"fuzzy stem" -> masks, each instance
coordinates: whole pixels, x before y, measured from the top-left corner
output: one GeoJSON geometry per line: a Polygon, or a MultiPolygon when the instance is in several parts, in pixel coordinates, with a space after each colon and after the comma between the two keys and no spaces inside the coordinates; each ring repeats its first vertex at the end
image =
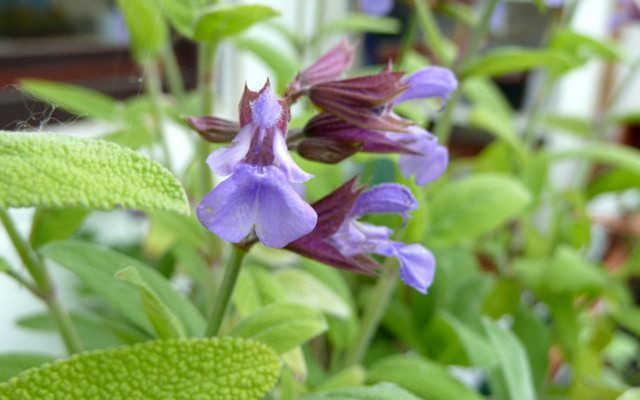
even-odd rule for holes
{"type": "Polygon", "coordinates": [[[206,336],[214,336],[218,335],[225,315],[235,288],[243,260],[247,252],[247,250],[234,245],[222,282],[219,288],[212,308],[209,317],[209,321],[206,332],[206,336]]]}
{"type": "Polygon", "coordinates": [[[0,219],[12,243],[23,263],[36,285],[39,296],[46,304],[56,322],[59,331],[66,347],[70,354],[78,353],[82,351],[82,346],[81,341],[76,331],[68,314],[62,307],[55,293],[54,287],[48,272],[38,256],[28,242],[23,239],[18,232],[13,221],[8,213],[5,209],[0,208],[0,219]]]}
{"type": "Polygon", "coordinates": [[[154,126],[159,137],[163,154],[164,162],[168,169],[172,171],[172,164],[170,152],[167,140],[166,132],[164,128],[162,102],[162,83],[159,72],[157,60],[151,59],[145,63],[146,69],[146,75],[144,81],[145,85],[145,89],[151,101],[151,109],[154,126]]]}
{"type": "Polygon", "coordinates": [[[392,299],[398,283],[398,270],[395,268],[389,268],[385,276],[378,281],[365,307],[363,316],[362,325],[356,344],[349,351],[345,359],[344,367],[346,368],[361,363],[366,353],[384,315],[392,299]]]}
{"type": "MultiPolygon", "coordinates": [[[[455,70],[459,69],[458,67],[464,65],[464,63],[474,58],[479,49],[480,45],[485,38],[489,29],[490,21],[499,0],[488,0],[485,5],[479,21],[475,26],[471,34],[471,41],[463,56],[457,64],[455,70]]],[[[459,101],[461,96],[459,87],[452,95],[448,102],[444,112],[437,125],[435,131],[436,135],[443,145],[447,145],[451,131],[453,112],[459,101]]]]}

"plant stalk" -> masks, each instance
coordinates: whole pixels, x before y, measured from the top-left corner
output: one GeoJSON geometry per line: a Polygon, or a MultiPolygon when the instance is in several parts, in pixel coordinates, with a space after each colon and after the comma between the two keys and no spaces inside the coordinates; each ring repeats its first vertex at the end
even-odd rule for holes
{"type": "MultiPolygon", "coordinates": [[[[460,66],[462,66],[476,55],[482,42],[488,33],[490,21],[499,0],[488,0],[485,5],[479,21],[474,27],[471,34],[471,41],[467,49],[459,61],[454,68],[456,72],[460,70],[460,66]]],[[[452,95],[448,102],[443,114],[438,123],[435,129],[435,134],[443,145],[447,145],[451,133],[452,125],[453,112],[461,97],[460,88],[458,88],[452,95]]]]}
{"type": "Polygon", "coordinates": [[[395,268],[389,268],[385,276],[378,281],[365,307],[360,333],[356,343],[347,354],[343,367],[346,368],[361,363],[367,351],[383,317],[392,299],[398,283],[398,270],[395,268]]]}
{"type": "Polygon", "coordinates": [[[237,280],[241,268],[242,262],[247,252],[247,250],[234,245],[232,248],[232,252],[221,284],[216,295],[215,301],[209,316],[209,321],[206,332],[206,336],[214,336],[218,335],[236,285],[237,280]]]}
{"type": "MultiPolygon", "coordinates": [[[[199,61],[198,82],[201,99],[201,115],[205,116],[209,115],[213,115],[215,103],[215,90],[214,86],[216,54],[217,50],[217,43],[201,43],[199,49],[199,61]]],[[[212,177],[211,172],[207,166],[206,161],[210,151],[209,143],[200,139],[197,143],[197,152],[198,162],[200,169],[200,190],[201,194],[207,193],[212,184],[212,177]]]]}
{"type": "Polygon", "coordinates": [[[68,314],[61,305],[55,292],[53,284],[48,272],[38,256],[33,249],[30,244],[21,237],[17,230],[13,220],[5,209],[0,208],[0,219],[12,243],[24,265],[36,285],[39,296],[46,304],[56,322],[57,326],[66,348],[71,355],[82,351],[82,346],[80,338],[77,333],[68,314]]]}
{"type": "Polygon", "coordinates": [[[181,71],[174,51],[172,46],[168,46],[166,50],[163,53],[163,63],[165,75],[167,80],[169,89],[182,108],[184,106],[185,98],[185,87],[181,71]]]}
{"type": "Polygon", "coordinates": [[[171,156],[167,140],[166,130],[164,128],[162,102],[162,82],[159,72],[157,60],[149,60],[145,63],[146,71],[146,75],[144,80],[145,84],[145,89],[151,100],[152,115],[153,121],[156,131],[159,136],[165,165],[170,170],[172,170],[172,165],[171,156]]]}

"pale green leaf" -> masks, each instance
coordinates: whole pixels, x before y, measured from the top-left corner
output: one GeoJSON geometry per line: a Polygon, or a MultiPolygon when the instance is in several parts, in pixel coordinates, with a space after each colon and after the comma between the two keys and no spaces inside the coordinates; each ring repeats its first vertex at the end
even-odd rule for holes
{"type": "Polygon", "coordinates": [[[398,33],[401,27],[400,21],[394,18],[388,17],[377,17],[364,14],[352,14],[344,18],[331,22],[318,31],[313,41],[321,40],[328,37],[339,34],[354,33],[365,33],[394,34],[398,33]]]}
{"type": "Polygon", "coordinates": [[[549,43],[550,48],[572,53],[586,61],[595,57],[602,58],[608,60],[621,60],[621,52],[615,45],[615,43],[597,39],[584,34],[573,31],[565,28],[555,31],[549,43]]]}
{"type": "Polygon", "coordinates": [[[627,390],[624,393],[618,397],[617,400],[640,400],[640,388],[632,388],[627,390]]]}
{"type": "Polygon", "coordinates": [[[203,317],[191,302],[181,294],[177,292],[165,278],[156,271],[139,261],[109,249],[92,244],[76,241],[65,241],[48,244],[41,249],[41,253],[47,258],[66,268],[72,272],[85,284],[128,319],[149,333],[153,333],[154,329],[146,316],[139,290],[135,287],[125,282],[119,281],[113,277],[117,272],[126,267],[135,267],[145,281],[158,295],[162,301],[181,321],[189,335],[193,336],[202,335],[206,324],[203,317]]]}
{"type": "Polygon", "coordinates": [[[143,306],[147,316],[154,328],[156,333],[156,337],[163,339],[172,339],[185,337],[184,328],[181,323],[162,301],[156,293],[149,287],[135,267],[126,267],[116,273],[116,278],[134,285],[140,290],[143,306]]]}
{"type": "MultiPolygon", "coordinates": [[[[114,319],[109,319],[95,314],[70,312],[70,316],[75,327],[80,337],[85,350],[94,350],[133,344],[145,341],[152,339],[152,336],[145,333],[132,326],[114,319]]],[[[58,328],[56,320],[49,313],[37,313],[22,317],[17,321],[17,325],[23,328],[42,331],[56,331],[58,328]]]]}
{"type": "Polygon", "coordinates": [[[550,263],[546,265],[544,270],[543,285],[544,290],[549,294],[558,295],[597,294],[603,289],[606,281],[606,276],[604,271],[600,270],[586,260],[572,248],[561,244],[556,250],[550,263]]]}
{"type": "Polygon", "coordinates": [[[588,119],[581,117],[562,115],[546,115],[543,120],[546,125],[552,128],[581,137],[589,137],[593,132],[593,128],[588,119]]]}
{"type": "Polygon", "coordinates": [[[623,191],[629,189],[633,189],[638,187],[640,180],[640,172],[635,173],[627,170],[610,170],[599,175],[589,184],[587,191],[589,199],[602,193],[610,192],[623,191]]]}
{"type": "Polygon", "coordinates": [[[533,386],[532,377],[528,357],[523,347],[516,336],[511,332],[505,329],[500,328],[496,323],[488,319],[484,319],[483,324],[488,337],[498,360],[500,368],[508,394],[508,399],[536,400],[536,395],[533,386]]]}
{"type": "Polygon", "coordinates": [[[307,378],[308,370],[304,353],[301,346],[298,346],[284,353],[280,354],[280,356],[284,364],[296,377],[298,379],[303,383],[307,378]]]}
{"type": "Polygon", "coordinates": [[[202,8],[206,3],[206,1],[200,0],[160,0],[164,12],[175,29],[182,35],[193,40],[194,34],[194,29],[197,18],[202,8]]]}
{"type": "Polygon", "coordinates": [[[247,266],[242,269],[235,288],[233,298],[234,303],[239,312],[243,316],[247,316],[256,312],[261,308],[269,304],[286,299],[287,295],[285,290],[275,276],[263,268],[255,266],[247,266]]]}
{"type": "Polygon", "coordinates": [[[316,388],[319,391],[328,391],[363,385],[366,379],[366,371],[361,365],[354,365],[344,369],[330,376],[316,388]]]}
{"type": "Polygon", "coordinates": [[[315,393],[305,398],[307,400],[421,400],[409,392],[392,383],[381,383],[376,385],[368,387],[357,387],[341,389],[330,391],[315,393]]]}
{"type": "Polygon", "coordinates": [[[280,303],[275,303],[262,308],[257,312],[241,321],[229,334],[256,340],[266,344],[280,355],[304,343],[310,339],[326,331],[327,325],[323,315],[316,310],[300,304],[280,303]]]}
{"type": "Polygon", "coordinates": [[[465,324],[452,315],[444,312],[443,319],[448,322],[455,332],[463,347],[467,357],[473,366],[481,368],[491,367],[497,364],[497,361],[494,353],[486,339],[481,334],[476,332],[469,326],[465,324]]]}
{"type": "Polygon", "coordinates": [[[424,399],[435,400],[481,400],[481,396],[467,387],[449,374],[444,366],[435,363],[418,357],[397,355],[389,357],[377,362],[369,369],[367,380],[372,383],[385,382],[393,383],[424,399]]]}
{"type": "Polygon", "coordinates": [[[174,176],[162,166],[130,150],[105,141],[75,138],[56,134],[0,132],[0,207],[29,207],[38,206],[55,208],[68,207],[84,207],[96,209],[108,209],[119,207],[147,210],[163,210],[184,213],[189,213],[189,206],[184,190],[174,176]]]}
{"type": "Polygon", "coordinates": [[[573,158],[588,159],[594,161],[610,164],[615,167],[626,169],[635,173],[640,173],[640,151],[632,148],[620,145],[603,143],[591,143],[583,146],[568,150],[564,150],[548,153],[547,156],[554,160],[569,158],[573,158]]]}
{"type": "Polygon", "coordinates": [[[3,272],[11,270],[11,268],[8,262],[4,257],[0,256],[0,272],[3,272]]]}
{"type": "Polygon", "coordinates": [[[38,208],[34,216],[29,240],[33,247],[37,248],[49,242],[57,240],[63,240],[68,238],[79,229],[82,224],[89,213],[89,210],[76,208],[52,209],[38,208]]]}
{"type": "Polygon", "coordinates": [[[74,85],[56,82],[34,79],[25,79],[21,81],[19,86],[20,90],[72,113],[81,116],[87,116],[108,121],[117,121],[122,115],[120,105],[116,100],[97,91],[74,85]]]}
{"type": "Polygon", "coordinates": [[[521,157],[526,157],[526,152],[522,143],[518,136],[513,122],[509,117],[496,112],[487,106],[480,105],[473,108],[469,120],[470,125],[487,131],[489,133],[495,135],[498,139],[502,140],[507,144],[521,157]]]}
{"type": "Polygon", "coordinates": [[[253,4],[242,4],[238,5],[220,5],[212,7],[204,11],[196,23],[195,30],[195,38],[202,41],[217,42],[233,35],[241,33],[255,24],[279,15],[279,12],[268,6],[253,4]]]}
{"type": "Polygon", "coordinates": [[[49,355],[32,353],[5,353],[0,355],[0,382],[4,382],[13,377],[28,369],[39,366],[46,363],[52,362],[55,358],[55,357],[49,355]]]}
{"type": "Polygon", "coordinates": [[[517,48],[501,48],[489,52],[465,64],[462,69],[460,74],[462,78],[473,76],[497,76],[506,74],[526,71],[532,69],[545,67],[562,68],[568,68],[571,64],[571,59],[561,52],[544,50],[517,48]]]}
{"type": "Polygon", "coordinates": [[[633,332],[636,336],[640,336],[640,307],[627,307],[618,312],[613,315],[615,321],[627,329],[631,332],[633,332]]]}
{"type": "Polygon", "coordinates": [[[124,17],[129,31],[129,35],[132,48],[135,57],[140,60],[160,55],[165,49],[169,42],[169,31],[157,0],[118,0],[118,4],[124,17]]]}
{"type": "Polygon", "coordinates": [[[430,235],[433,239],[443,243],[453,243],[476,238],[497,228],[520,214],[526,207],[531,199],[531,195],[521,183],[510,177],[496,174],[478,174],[443,186],[434,194],[430,210],[431,220],[430,235]]]}
{"type": "Polygon", "coordinates": [[[535,389],[540,390],[546,381],[549,363],[549,349],[551,344],[550,331],[545,322],[532,311],[529,307],[521,305],[514,315],[513,331],[517,336],[525,349],[530,362],[533,382],[535,389]]]}
{"type": "Polygon", "coordinates": [[[236,338],[157,341],[122,348],[84,353],[28,371],[0,386],[0,400],[31,399],[79,399],[106,400],[119,399],[140,400],[181,399],[185,400],[218,398],[231,400],[260,399],[277,381],[281,364],[275,354],[264,345],[236,338]]]}
{"type": "Polygon", "coordinates": [[[277,273],[277,277],[281,284],[285,289],[289,300],[310,306],[331,315],[342,318],[348,318],[351,314],[351,309],[348,303],[335,292],[329,288],[321,281],[309,273],[298,269],[287,269],[277,273]]]}
{"type": "Polygon", "coordinates": [[[471,100],[475,104],[488,108],[493,112],[498,114],[502,117],[509,120],[513,119],[514,111],[507,99],[496,84],[491,79],[480,77],[476,77],[465,80],[462,85],[462,90],[465,96],[471,100]]]}

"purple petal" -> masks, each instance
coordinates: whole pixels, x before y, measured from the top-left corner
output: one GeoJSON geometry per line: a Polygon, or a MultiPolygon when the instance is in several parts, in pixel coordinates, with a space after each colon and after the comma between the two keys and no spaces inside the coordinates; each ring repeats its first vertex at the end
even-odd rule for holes
{"type": "Polygon", "coordinates": [[[284,136],[281,132],[277,131],[274,134],[273,144],[274,164],[277,167],[284,173],[288,181],[292,183],[300,183],[305,182],[311,179],[313,175],[307,173],[298,166],[292,158],[289,152],[284,136]]]}
{"type": "Polygon", "coordinates": [[[364,12],[370,15],[375,16],[383,16],[388,14],[392,11],[394,4],[394,0],[359,0],[359,8],[364,12]]]}
{"type": "Polygon", "coordinates": [[[407,187],[399,184],[391,183],[378,185],[362,193],[357,199],[351,214],[355,218],[370,214],[383,213],[400,213],[405,217],[408,212],[414,210],[418,207],[418,202],[407,187]]]}
{"type": "Polygon", "coordinates": [[[240,131],[229,146],[219,149],[210,154],[207,159],[207,163],[214,172],[219,175],[226,176],[232,174],[237,166],[246,156],[250,148],[253,136],[254,127],[251,125],[245,125],[240,131]]]}
{"type": "Polygon", "coordinates": [[[400,276],[404,283],[412,287],[425,295],[428,289],[432,284],[435,273],[435,258],[431,252],[419,244],[404,245],[398,242],[395,251],[395,255],[398,259],[400,263],[400,276]]]}
{"type": "Polygon", "coordinates": [[[507,20],[507,6],[504,1],[500,1],[495,8],[490,20],[489,24],[491,32],[495,33],[500,32],[505,28],[507,20]]]}
{"type": "Polygon", "coordinates": [[[289,185],[281,171],[272,166],[262,167],[241,164],[236,169],[233,175],[221,183],[204,198],[197,208],[197,215],[201,223],[211,231],[225,240],[236,243],[245,238],[255,226],[258,237],[263,244],[270,247],[282,247],[312,231],[318,218],[312,207],[302,200],[293,188],[289,185]]]}
{"type": "Polygon", "coordinates": [[[283,109],[278,99],[273,92],[272,88],[268,84],[259,94],[257,98],[251,103],[251,108],[252,122],[256,124],[259,127],[265,129],[273,127],[280,119],[283,109]]]}
{"type": "Polygon", "coordinates": [[[413,141],[408,147],[420,154],[414,155],[404,154],[400,156],[399,162],[399,166],[404,176],[407,178],[412,175],[415,175],[415,182],[419,185],[424,185],[436,180],[443,174],[447,167],[448,163],[448,151],[446,147],[439,145],[433,136],[419,127],[418,129],[412,129],[413,141]]]}
{"type": "Polygon", "coordinates": [[[545,0],[546,5],[550,7],[560,7],[564,5],[564,0],[545,0]]]}
{"type": "Polygon", "coordinates": [[[422,69],[414,73],[403,81],[409,88],[395,99],[394,104],[398,104],[407,101],[417,99],[423,99],[437,97],[443,99],[447,99],[454,90],[456,90],[458,83],[456,77],[449,69],[435,66],[431,66],[422,69]]]}

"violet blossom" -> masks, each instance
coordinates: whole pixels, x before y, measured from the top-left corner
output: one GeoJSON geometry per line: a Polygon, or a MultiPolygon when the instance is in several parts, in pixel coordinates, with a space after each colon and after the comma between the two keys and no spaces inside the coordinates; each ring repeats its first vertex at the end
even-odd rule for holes
{"type": "Polygon", "coordinates": [[[618,9],[611,20],[610,25],[612,29],[618,29],[623,26],[629,24],[629,23],[640,22],[640,4],[635,0],[618,0],[618,9]]]}
{"type": "Polygon", "coordinates": [[[391,239],[393,231],[386,227],[359,221],[360,218],[370,214],[391,213],[400,214],[405,220],[409,212],[417,208],[418,203],[409,190],[404,186],[392,183],[379,185],[367,190],[357,187],[354,179],[312,205],[318,214],[318,224],[312,232],[288,245],[287,249],[335,267],[369,274],[379,267],[378,263],[369,256],[373,254],[397,258],[399,262],[400,276],[403,282],[422,293],[426,293],[432,282],[435,272],[435,260],[431,252],[419,244],[405,244],[391,239]]]}
{"type": "MultiPolygon", "coordinates": [[[[289,154],[286,143],[287,128],[290,114],[287,102],[278,100],[268,82],[258,94],[246,88],[240,104],[240,129],[229,146],[213,152],[207,160],[209,166],[217,175],[230,176],[207,194],[196,209],[199,221],[212,232],[226,240],[235,243],[241,242],[254,231],[260,241],[269,247],[282,247],[312,231],[316,224],[317,218],[316,212],[300,196],[294,189],[294,185],[307,181],[312,177],[297,166],[289,154]]],[[[220,119],[210,118],[206,119],[191,119],[191,125],[224,127],[228,133],[235,126],[220,119]]]]}

